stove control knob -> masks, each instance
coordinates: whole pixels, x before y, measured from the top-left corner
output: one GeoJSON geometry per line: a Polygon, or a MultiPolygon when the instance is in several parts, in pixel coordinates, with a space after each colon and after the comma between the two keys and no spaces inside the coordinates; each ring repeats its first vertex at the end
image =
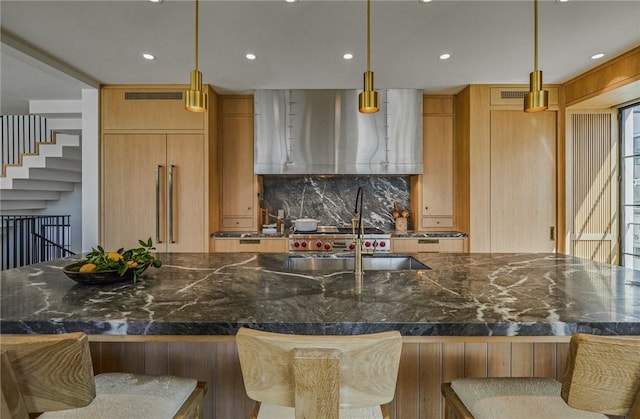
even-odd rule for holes
{"type": "Polygon", "coordinates": [[[379,243],[375,240],[374,239],[373,246],[374,247],[378,247],[379,243]]]}
{"type": "Polygon", "coordinates": [[[349,245],[349,249],[352,250],[356,249],[355,248],[355,244],[353,243],[352,243],[349,245]]]}
{"type": "Polygon", "coordinates": [[[365,247],[371,247],[371,242],[369,241],[367,241],[364,243],[365,247]]]}
{"type": "Polygon", "coordinates": [[[321,241],[317,241],[316,243],[316,247],[319,248],[323,247],[322,246],[322,242],[321,241]]]}
{"type": "Polygon", "coordinates": [[[328,243],[324,245],[325,250],[331,250],[331,245],[328,243]]]}
{"type": "Polygon", "coordinates": [[[299,248],[300,247],[300,243],[297,241],[295,241],[293,245],[295,248],[299,248]]]}
{"type": "Polygon", "coordinates": [[[307,242],[304,242],[304,240],[301,244],[302,247],[305,248],[307,247],[307,242]]]}
{"type": "Polygon", "coordinates": [[[386,242],[385,241],[381,241],[379,244],[380,247],[384,247],[386,246],[386,242]]]}

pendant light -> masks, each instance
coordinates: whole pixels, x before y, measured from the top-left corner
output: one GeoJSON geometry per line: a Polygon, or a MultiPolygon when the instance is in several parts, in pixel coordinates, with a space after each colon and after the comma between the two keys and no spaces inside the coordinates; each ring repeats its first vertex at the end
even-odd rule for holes
{"type": "Polygon", "coordinates": [[[367,0],[367,70],[364,74],[364,91],[359,94],[359,111],[362,113],[374,113],[379,111],[379,94],[374,89],[374,75],[372,71],[370,71],[370,0],[367,0]]]}
{"type": "Polygon", "coordinates": [[[202,74],[198,69],[198,0],[195,0],[195,69],[190,72],[190,89],[185,92],[185,109],[189,111],[201,113],[207,111],[207,95],[202,88],[202,74]]]}
{"type": "Polygon", "coordinates": [[[530,81],[529,92],[525,94],[524,103],[524,112],[536,112],[548,110],[548,91],[542,89],[542,71],[538,71],[538,0],[534,0],[534,71],[530,73],[530,81]]]}

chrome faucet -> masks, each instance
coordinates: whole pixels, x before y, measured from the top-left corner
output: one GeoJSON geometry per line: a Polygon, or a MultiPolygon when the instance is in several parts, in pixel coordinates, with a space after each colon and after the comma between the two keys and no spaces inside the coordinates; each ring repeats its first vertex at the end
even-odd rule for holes
{"type": "Polygon", "coordinates": [[[352,217],[352,230],[355,237],[354,262],[354,273],[356,290],[361,290],[363,282],[363,278],[364,274],[362,266],[363,264],[363,256],[362,252],[363,248],[362,237],[364,234],[363,217],[362,212],[363,208],[363,192],[362,187],[359,187],[357,193],[355,207],[352,217]]]}

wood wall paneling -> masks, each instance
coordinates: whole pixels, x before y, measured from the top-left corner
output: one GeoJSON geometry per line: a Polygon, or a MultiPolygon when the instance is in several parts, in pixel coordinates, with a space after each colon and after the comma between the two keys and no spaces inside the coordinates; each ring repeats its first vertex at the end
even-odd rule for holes
{"type": "Polygon", "coordinates": [[[569,233],[570,241],[568,250],[573,255],[603,262],[615,264],[619,263],[618,230],[617,192],[618,188],[618,154],[615,110],[602,110],[600,111],[569,111],[568,116],[568,145],[571,155],[570,164],[571,170],[569,182],[571,196],[568,219],[571,223],[569,233]]]}
{"type": "MultiPolygon", "coordinates": [[[[632,85],[636,87],[630,91],[630,95],[623,97],[638,98],[638,89],[640,86],[635,83],[640,80],[640,47],[637,47],[584,73],[564,83],[566,107],[572,106],[592,98],[599,96],[603,96],[610,92],[623,89],[625,86],[632,85]]],[[[610,103],[609,106],[615,105],[619,103],[610,103]]]]}
{"type": "MultiPolygon", "coordinates": [[[[533,337],[526,339],[490,337],[479,339],[459,337],[443,338],[412,338],[404,343],[395,398],[390,405],[390,416],[396,419],[437,419],[443,417],[443,405],[440,393],[440,384],[459,377],[472,376],[546,376],[556,378],[562,376],[568,345],[568,338],[559,337],[555,340],[533,337]]],[[[118,342],[113,340],[99,341],[102,336],[91,336],[91,350],[95,373],[115,371],[154,374],[173,374],[189,376],[208,383],[204,404],[204,419],[248,418],[254,403],[245,394],[235,343],[231,340],[216,340],[214,336],[193,337],[194,341],[169,337],[146,337],[149,341],[118,342]]]]}

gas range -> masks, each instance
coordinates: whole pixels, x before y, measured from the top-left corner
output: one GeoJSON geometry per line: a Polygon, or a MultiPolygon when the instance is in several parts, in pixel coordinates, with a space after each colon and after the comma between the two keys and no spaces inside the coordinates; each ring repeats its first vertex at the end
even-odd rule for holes
{"type": "MultiPolygon", "coordinates": [[[[318,226],[317,230],[312,232],[295,232],[289,235],[289,252],[347,252],[355,250],[355,238],[351,227],[318,226]]],[[[390,252],[390,242],[391,234],[383,231],[377,228],[369,227],[364,229],[363,241],[364,251],[386,252],[390,252]]]]}

